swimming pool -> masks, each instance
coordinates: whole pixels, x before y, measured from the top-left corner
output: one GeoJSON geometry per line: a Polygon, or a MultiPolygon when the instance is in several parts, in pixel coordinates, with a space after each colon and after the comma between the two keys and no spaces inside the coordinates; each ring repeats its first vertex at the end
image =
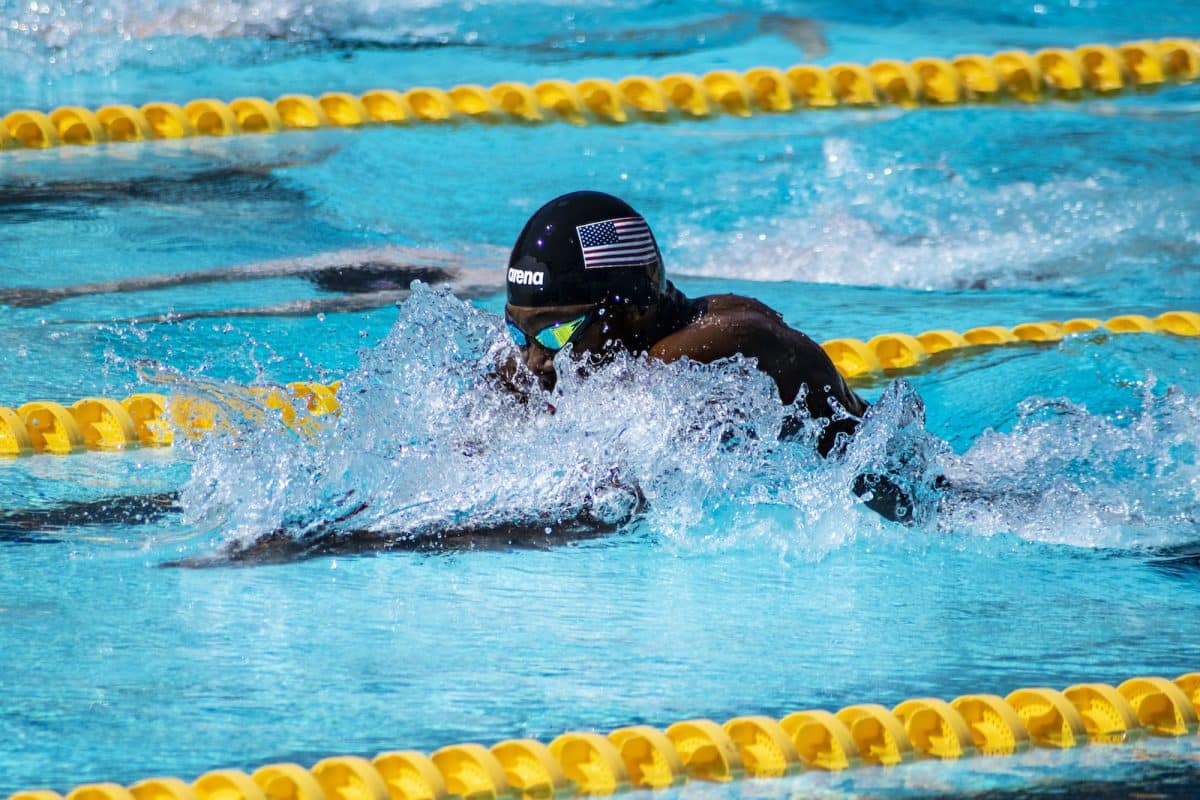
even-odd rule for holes
{"type": "MultiPolygon", "coordinates": [[[[321,298],[310,281],[286,278],[93,296],[0,313],[0,405],[197,387],[203,380],[268,383],[341,379],[349,394],[335,433],[315,443],[257,426],[237,449],[216,438],[169,448],[0,460],[0,495],[7,510],[182,489],[184,513],[145,524],[42,526],[0,543],[0,792],[212,770],[450,744],[759,713],[1049,686],[1197,669],[1200,597],[1195,568],[1163,557],[1198,535],[1196,339],[1095,333],[1047,344],[979,350],[903,375],[926,403],[929,457],[991,497],[949,505],[917,529],[889,526],[862,509],[847,491],[853,470],[774,439],[781,410],[752,371],[620,364],[584,383],[567,382],[553,419],[534,418],[480,388],[477,364],[498,340],[499,295],[468,303],[423,290],[397,311],[129,325],[106,320],[321,298]],[[611,469],[632,478],[652,502],[641,523],[610,536],[546,549],[324,557],[244,568],[170,569],[164,562],[206,555],[289,521],[332,519],[352,496],[371,500],[379,527],[576,509],[611,469]],[[729,437],[721,423],[731,415],[746,421],[729,437]]],[[[49,287],[395,245],[501,258],[528,214],[552,195],[587,186],[623,195],[655,226],[671,275],[688,294],[734,291],[759,297],[816,339],[1200,308],[1195,85],[1085,103],[797,114],[673,124],[396,127],[0,153],[2,287],[49,287]]],[[[203,14],[201,4],[0,5],[4,109],[341,90],[792,65],[813,55],[761,20],[782,12],[821,21],[830,63],[1195,34],[1198,14],[1190,4],[1066,3],[975,5],[806,4],[790,7],[726,4],[706,15],[683,4],[590,6],[229,3],[203,14]]],[[[1069,751],[675,789],[712,796],[914,795],[1056,786],[1087,778],[1163,787],[1195,773],[1196,738],[1069,751]]],[[[914,401],[898,391],[871,442],[906,434],[897,422],[914,401]]],[[[887,381],[857,384],[874,401],[887,381]]]]}

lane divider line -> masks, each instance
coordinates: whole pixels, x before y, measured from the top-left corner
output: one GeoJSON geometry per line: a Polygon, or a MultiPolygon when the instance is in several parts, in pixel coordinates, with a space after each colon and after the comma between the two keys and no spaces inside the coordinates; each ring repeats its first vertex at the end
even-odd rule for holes
{"type": "Polygon", "coordinates": [[[762,66],[743,71],[715,70],[702,75],[675,73],[657,78],[637,75],[618,79],[588,78],[574,82],[550,78],[531,85],[507,80],[491,85],[463,84],[448,88],[372,89],[360,95],[336,91],[319,95],[285,94],[272,101],[259,97],[240,97],[227,102],[212,97],[181,102],[152,101],[142,105],[112,104],[93,110],[79,106],[62,106],[46,112],[29,109],[12,110],[0,119],[0,149],[43,148],[207,136],[280,133],[291,130],[459,122],[537,124],[560,120],[574,125],[695,120],[721,115],[748,117],[758,113],[785,113],[836,108],[929,107],[1006,102],[1076,101],[1088,96],[1109,97],[1127,91],[1151,92],[1169,83],[1186,83],[1200,79],[1200,40],[1178,37],[1117,44],[1086,44],[1079,47],[960,55],[950,59],[923,57],[907,62],[887,58],[869,64],[797,65],[786,68],[762,66]]]}
{"type": "MultiPolygon", "coordinates": [[[[83,784],[68,791],[65,800],[267,800],[274,798],[385,800],[547,800],[669,788],[692,781],[729,782],[749,778],[781,778],[808,770],[837,771],[873,766],[890,767],[919,760],[953,760],[1014,755],[1035,748],[1067,749],[1090,744],[1123,744],[1148,736],[1173,737],[1196,736],[1200,711],[1200,671],[1170,680],[1153,676],[1132,678],[1115,687],[1099,683],[1078,684],[1061,691],[1046,687],[1019,688],[1003,698],[989,694],[964,695],[948,702],[930,696],[907,700],[890,709],[873,703],[857,704],[832,712],[820,709],[797,711],[778,721],[768,716],[740,716],[721,724],[705,718],[679,721],[662,730],[643,724],[605,733],[568,731],[547,744],[531,739],[511,739],[486,747],[477,743],[452,744],[427,755],[417,750],[387,751],[372,758],[339,755],[321,760],[309,770],[295,763],[268,764],[249,774],[236,769],[220,769],[203,774],[190,783],[175,777],[152,777],[126,787],[112,782],[83,784]]],[[[52,789],[29,789],[13,793],[7,800],[64,800],[52,789]]]]}

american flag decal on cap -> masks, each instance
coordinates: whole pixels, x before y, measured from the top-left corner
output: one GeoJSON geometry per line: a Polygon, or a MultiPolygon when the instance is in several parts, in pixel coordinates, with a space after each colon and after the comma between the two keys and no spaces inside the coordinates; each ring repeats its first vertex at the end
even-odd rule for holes
{"type": "Polygon", "coordinates": [[[640,266],[654,262],[657,256],[657,250],[648,225],[642,217],[634,216],[608,220],[582,225],[576,228],[585,268],[598,268],[640,266]]]}

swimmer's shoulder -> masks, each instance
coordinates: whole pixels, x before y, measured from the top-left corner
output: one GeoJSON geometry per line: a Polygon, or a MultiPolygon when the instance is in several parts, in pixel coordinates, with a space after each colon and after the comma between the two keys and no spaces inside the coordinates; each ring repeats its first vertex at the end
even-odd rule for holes
{"type": "Polygon", "coordinates": [[[784,325],[782,315],[757,299],[747,296],[732,294],[718,294],[697,298],[694,302],[699,311],[695,322],[699,324],[728,324],[734,322],[767,326],[784,325]]]}
{"type": "Polygon", "coordinates": [[[782,340],[798,333],[787,326],[777,312],[761,302],[752,298],[733,294],[702,296],[690,301],[692,312],[685,323],[656,343],[650,350],[650,355],[661,360],[670,361],[685,357],[705,362],[740,354],[748,356],[762,356],[763,350],[778,346],[782,340]]]}
{"type": "Polygon", "coordinates": [[[724,294],[699,298],[695,301],[698,311],[687,323],[655,344],[649,351],[650,356],[666,362],[687,358],[704,363],[738,355],[756,359],[758,367],[773,378],[785,403],[791,403],[804,385],[815,387],[806,402],[813,417],[828,417],[832,413],[827,401],[831,397],[853,414],[862,415],[868,405],[849,388],[821,346],[804,333],[789,326],[778,312],[758,300],[740,295],[724,294]]]}

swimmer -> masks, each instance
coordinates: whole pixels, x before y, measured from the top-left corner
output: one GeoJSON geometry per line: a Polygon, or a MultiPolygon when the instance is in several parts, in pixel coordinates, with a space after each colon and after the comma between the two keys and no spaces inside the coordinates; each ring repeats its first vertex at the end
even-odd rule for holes
{"type": "MultiPolygon", "coordinates": [[[[625,202],[605,193],[582,191],[555,198],[533,214],[521,232],[509,258],[505,322],[521,356],[499,367],[500,384],[526,398],[554,388],[557,380],[555,356],[570,344],[572,357],[595,362],[622,351],[670,362],[686,358],[703,364],[739,355],[752,359],[774,381],[783,404],[800,401],[807,416],[823,425],[815,446],[826,458],[841,453],[871,408],[849,388],[821,347],[806,335],[788,326],[779,314],[755,299],[731,294],[689,298],[667,281],[659,249],[647,221],[625,202]]],[[[173,562],[170,566],[201,566],[381,550],[451,550],[463,548],[548,546],[613,532],[636,519],[645,509],[640,492],[630,486],[637,498],[626,517],[616,521],[595,516],[587,506],[568,519],[540,519],[481,527],[437,526],[405,531],[359,530],[353,521],[366,507],[359,504],[340,517],[297,536],[304,524],[268,533],[248,544],[229,544],[212,556],[173,562]]],[[[0,538],[24,541],[47,531],[89,524],[150,523],[181,510],[176,492],[157,495],[68,503],[46,509],[0,512],[0,538]]],[[[853,486],[867,506],[888,519],[909,523],[911,503],[905,491],[885,476],[862,475],[853,486]]],[[[798,433],[801,421],[797,418],[784,433],[798,433]]]]}
{"type": "MultiPolygon", "coordinates": [[[[336,250],[316,254],[169,273],[142,274],[118,279],[48,287],[0,287],[0,307],[35,308],[79,298],[113,294],[125,295],[207,284],[228,284],[293,277],[310,282],[323,295],[259,306],[160,311],[124,317],[46,319],[51,324],[153,323],[206,318],[293,316],[356,312],[393,305],[407,297],[412,280],[450,285],[457,296],[466,299],[496,293],[502,284],[494,267],[498,248],[470,243],[456,243],[456,252],[389,244],[336,250]]],[[[216,198],[248,195],[282,206],[303,206],[309,198],[273,175],[274,170],[320,162],[328,153],[283,153],[269,164],[227,164],[179,176],[50,181],[18,176],[0,181],[0,215],[12,215],[17,221],[41,219],[50,206],[54,215],[92,214],[93,207],[120,202],[169,208],[202,206],[216,198]]]]}
{"type": "Polygon", "coordinates": [[[470,255],[394,246],[333,251],[308,257],[272,260],[234,266],[177,273],[143,275],[131,278],[48,288],[20,287],[0,290],[0,305],[28,308],[44,306],[75,298],[158,290],[203,284],[244,282],[297,276],[314,284],[320,290],[342,296],[310,298],[263,306],[164,312],[122,318],[50,320],[57,324],[94,324],[102,322],[139,323],[175,322],[201,318],[284,316],[307,316],[319,313],[342,313],[368,310],[394,304],[407,298],[412,281],[421,280],[432,285],[448,284],[459,298],[468,299],[493,294],[501,288],[496,269],[482,267],[485,249],[470,255]]]}
{"type": "MultiPolygon", "coordinates": [[[[572,357],[596,362],[619,350],[666,362],[688,359],[705,364],[738,355],[755,359],[758,368],[772,378],[785,405],[800,399],[809,417],[824,424],[816,446],[823,457],[842,451],[870,406],[848,387],[823,349],[805,334],[785,324],[780,314],[755,299],[728,293],[689,299],[667,280],[657,243],[646,220],[624,201],[602,192],[578,191],[555,198],[534,213],[521,232],[511,254],[507,276],[506,325],[521,354],[521,362],[502,365],[499,377],[512,390],[526,393],[535,386],[550,392],[557,382],[555,355],[569,344],[572,357]]],[[[904,521],[910,504],[903,490],[882,476],[860,476],[854,488],[868,506],[890,520],[904,521]]]]}

